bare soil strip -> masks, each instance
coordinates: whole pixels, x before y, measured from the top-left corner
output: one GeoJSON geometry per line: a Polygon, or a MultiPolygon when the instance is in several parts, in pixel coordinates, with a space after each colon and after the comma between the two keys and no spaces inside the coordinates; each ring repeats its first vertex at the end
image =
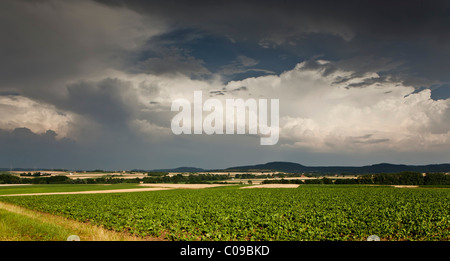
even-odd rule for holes
{"type": "Polygon", "coordinates": [[[140,186],[152,187],[156,188],[177,189],[199,189],[216,187],[223,186],[227,186],[231,184],[174,184],[154,183],[148,183],[146,184],[140,184],[140,186]]]}
{"type": "Polygon", "coordinates": [[[0,184],[0,187],[13,186],[29,186],[33,184],[0,184]]]}
{"type": "Polygon", "coordinates": [[[298,184],[264,184],[262,185],[257,185],[251,186],[241,187],[241,189],[258,188],[296,188],[300,185],[298,184]]]}
{"type": "MultiPolygon", "coordinates": [[[[56,195],[79,194],[87,194],[110,193],[119,193],[134,192],[153,191],[175,189],[200,189],[216,187],[234,185],[232,184],[174,184],[152,183],[147,184],[140,184],[140,186],[144,188],[123,189],[103,190],[82,191],[68,192],[57,192],[35,193],[14,194],[0,195],[1,196],[24,196],[47,195],[56,195]]],[[[298,184],[265,184],[263,185],[255,185],[243,187],[241,188],[295,188],[299,186],[298,184]]]]}

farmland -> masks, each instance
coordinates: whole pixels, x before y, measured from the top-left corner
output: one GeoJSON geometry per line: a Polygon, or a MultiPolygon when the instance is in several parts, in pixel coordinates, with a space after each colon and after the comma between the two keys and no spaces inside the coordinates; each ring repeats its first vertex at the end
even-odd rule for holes
{"type": "Polygon", "coordinates": [[[231,186],[202,189],[177,189],[143,192],[99,194],[28,196],[0,197],[0,201],[94,225],[118,232],[126,232],[141,238],[161,238],[167,240],[227,240],[298,241],[309,240],[313,241],[330,240],[358,241],[365,240],[370,235],[376,234],[383,240],[395,241],[402,240],[433,241],[450,240],[450,190],[446,188],[398,188],[383,186],[344,185],[302,185],[297,188],[242,189],[238,186],[231,186]]]}

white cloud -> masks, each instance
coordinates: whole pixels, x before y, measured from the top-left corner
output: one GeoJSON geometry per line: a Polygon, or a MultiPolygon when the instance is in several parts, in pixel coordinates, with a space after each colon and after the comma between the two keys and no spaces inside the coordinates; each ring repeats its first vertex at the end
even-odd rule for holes
{"type": "Polygon", "coordinates": [[[19,96],[0,96],[0,129],[12,130],[16,128],[26,127],[35,133],[44,133],[48,130],[54,130],[57,134],[57,138],[62,138],[67,136],[70,131],[70,126],[74,121],[76,115],[58,110],[52,105],[47,104],[35,101],[25,97],[19,96]]]}
{"type": "Polygon", "coordinates": [[[329,63],[325,61],[320,61],[317,68],[308,68],[305,63],[298,64],[295,68],[282,74],[248,78],[241,81],[235,81],[224,84],[219,78],[210,81],[202,80],[193,80],[183,75],[170,77],[141,74],[137,75],[120,75],[133,85],[138,96],[141,115],[129,123],[144,135],[171,135],[169,124],[174,114],[169,112],[172,101],[179,97],[193,101],[193,91],[202,91],[205,99],[213,97],[221,101],[224,106],[226,98],[280,99],[280,146],[304,148],[320,152],[346,152],[383,150],[404,151],[425,151],[446,148],[450,145],[449,100],[432,100],[428,89],[418,92],[412,87],[390,80],[382,80],[375,72],[356,76],[350,71],[339,70],[326,74],[324,69],[329,63]],[[147,113],[153,112],[152,116],[146,117],[147,113]]]}
{"type": "Polygon", "coordinates": [[[434,100],[430,98],[431,93],[428,89],[415,93],[413,87],[405,86],[401,83],[387,80],[379,81],[372,81],[380,78],[375,72],[356,77],[351,71],[336,70],[330,74],[325,74],[326,62],[321,61],[315,69],[308,68],[305,63],[298,64],[295,69],[285,72],[278,76],[265,76],[228,83],[227,89],[233,89],[239,86],[245,86],[253,97],[280,98],[280,142],[282,146],[297,147],[305,147],[316,151],[329,152],[349,152],[385,149],[399,151],[415,151],[432,150],[438,148],[447,148],[450,144],[450,136],[449,111],[450,99],[444,100],[434,100]],[[359,87],[352,87],[356,82],[359,87]]]}

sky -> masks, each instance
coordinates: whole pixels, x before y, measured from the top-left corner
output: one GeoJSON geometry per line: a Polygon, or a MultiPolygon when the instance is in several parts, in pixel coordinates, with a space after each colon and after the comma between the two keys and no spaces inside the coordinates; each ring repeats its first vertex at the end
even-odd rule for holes
{"type": "Polygon", "coordinates": [[[0,167],[13,167],[120,170],[172,168],[184,166],[212,169],[279,161],[290,161],[309,166],[360,166],[380,163],[409,164],[450,163],[450,1],[173,1],[13,0],[2,0],[0,7],[0,167]],[[194,91],[202,91],[204,100],[215,99],[225,105],[226,99],[279,100],[279,141],[273,145],[260,145],[261,134],[173,134],[171,121],[178,112],[170,108],[177,98],[193,101],[194,91]]]}

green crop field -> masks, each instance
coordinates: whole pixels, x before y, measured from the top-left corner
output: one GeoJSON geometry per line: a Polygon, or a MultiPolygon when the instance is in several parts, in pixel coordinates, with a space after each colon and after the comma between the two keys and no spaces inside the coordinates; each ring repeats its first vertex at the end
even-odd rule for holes
{"type": "Polygon", "coordinates": [[[377,235],[383,240],[396,240],[446,241],[450,239],[450,190],[443,188],[398,188],[377,186],[341,185],[303,185],[298,188],[285,189],[257,189],[221,188],[192,190],[184,189],[146,192],[101,194],[30,196],[0,197],[0,201],[11,203],[31,209],[71,218],[83,222],[87,222],[117,231],[126,231],[141,237],[162,237],[169,240],[276,240],[280,241],[303,240],[366,240],[369,235],[377,235]]]}

